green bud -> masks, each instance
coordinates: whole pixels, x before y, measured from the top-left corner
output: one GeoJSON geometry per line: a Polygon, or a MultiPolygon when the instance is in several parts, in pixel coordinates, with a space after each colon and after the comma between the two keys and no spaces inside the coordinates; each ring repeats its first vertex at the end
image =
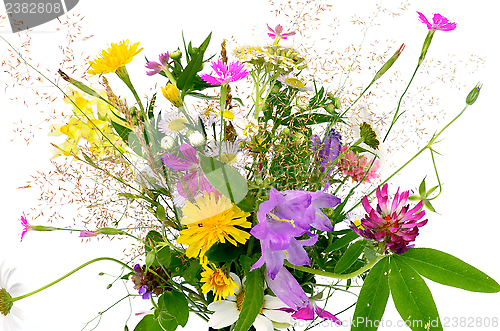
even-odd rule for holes
{"type": "Polygon", "coordinates": [[[109,235],[116,235],[124,233],[122,231],[115,228],[104,227],[104,228],[97,229],[95,232],[102,234],[109,235]]]}
{"type": "Polygon", "coordinates": [[[102,276],[104,275],[104,272],[98,272],[100,273],[97,275],[102,276]]]}
{"type": "Polygon", "coordinates": [[[404,49],[405,45],[404,42],[400,47],[389,60],[385,63],[384,64],[379,71],[378,71],[373,79],[374,82],[384,75],[392,66],[401,54],[404,49]]]}
{"type": "Polygon", "coordinates": [[[35,231],[51,231],[58,230],[54,227],[48,226],[43,226],[37,225],[39,226],[32,226],[31,229],[35,231]]]}
{"type": "Polygon", "coordinates": [[[289,135],[290,133],[290,129],[287,127],[285,127],[282,132],[284,133],[282,134],[289,135]]]}
{"type": "Polygon", "coordinates": [[[295,133],[293,136],[293,137],[297,142],[302,143],[304,139],[304,135],[301,133],[295,133]]]}
{"type": "Polygon", "coordinates": [[[436,30],[429,30],[429,31],[424,42],[419,59],[418,63],[419,67],[420,65],[423,61],[425,58],[427,52],[432,40],[434,34],[436,30]]]}
{"type": "Polygon", "coordinates": [[[481,89],[482,88],[482,84],[479,82],[471,91],[468,95],[466,99],[466,103],[467,105],[471,105],[474,104],[478,97],[481,89]]]}
{"type": "Polygon", "coordinates": [[[363,139],[363,142],[367,145],[376,150],[378,149],[379,143],[378,139],[376,134],[370,125],[364,121],[360,127],[360,134],[363,139]]]}
{"type": "Polygon", "coordinates": [[[112,284],[108,284],[107,289],[110,289],[112,286],[112,284]]]}
{"type": "Polygon", "coordinates": [[[331,114],[334,114],[335,110],[335,108],[334,104],[330,103],[328,104],[324,106],[326,107],[324,107],[327,112],[331,114]]]}
{"type": "Polygon", "coordinates": [[[179,61],[182,56],[182,53],[179,48],[177,50],[169,54],[170,58],[176,61],[179,61]]]}

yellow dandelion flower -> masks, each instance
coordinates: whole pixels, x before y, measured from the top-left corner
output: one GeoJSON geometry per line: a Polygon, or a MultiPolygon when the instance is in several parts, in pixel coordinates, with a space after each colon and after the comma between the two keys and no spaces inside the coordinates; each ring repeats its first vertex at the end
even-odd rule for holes
{"type": "Polygon", "coordinates": [[[214,269],[204,266],[204,270],[201,274],[201,282],[205,284],[202,285],[202,290],[205,294],[212,290],[214,294],[214,301],[220,301],[231,295],[235,295],[235,289],[239,289],[239,286],[232,277],[237,276],[233,273],[229,274],[219,268],[214,269]]]}
{"type": "Polygon", "coordinates": [[[103,50],[96,59],[95,61],[90,61],[89,63],[91,67],[88,71],[89,74],[93,75],[110,73],[111,72],[115,73],[117,69],[122,67],[131,62],[134,56],[141,52],[144,48],[137,49],[140,42],[130,45],[128,40],[122,40],[119,44],[111,43],[107,50],[103,50]]]}
{"type": "Polygon", "coordinates": [[[189,227],[180,232],[177,242],[181,244],[190,245],[185,254],[190,258],[199,256],[202,257],[211,246],[218,242],[225,243],[227,241],[236,246],[238,242],[244,244],[251,234],[236,227],[251,228],[251,223],[245,219],[251,214],[243,211],[224,196],[220,196],[213,192],[209,194],[206,192],[198,198],[194,204],[188,201],[182,211],[184,216],[180,223],[189,227]]]}

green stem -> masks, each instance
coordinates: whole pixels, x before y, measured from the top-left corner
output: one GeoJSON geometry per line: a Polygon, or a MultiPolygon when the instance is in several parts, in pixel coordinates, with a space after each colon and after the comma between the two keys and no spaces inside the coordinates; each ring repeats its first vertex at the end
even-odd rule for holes
{"type": "Polygon", "coordinates": [[[297,266],[293,265],[287,261],[284,261],[284,265],[295,269],[300,271],[322,276],[339,279],[350,279],[358,276],[370,269],[380,260],[386,256],[384,255],[379,255],[364,266],[356,271],[348,274],[337,274],[316,269],[308,267],[301,266],[297,266]]]}
{"type": "Polygon", "coordinates": [[[126,264],[116,259],[108,257],[100,257],[87,262],[54,281],[36,290],[21,296],[12,299],[12,301],[17,301],[42,291],[68,277],[86,266],[98,261],[105,260],[113,261],[120,264],[124,267],[128,268],[129,270],[133,271],[135,270],[126,264]]]}

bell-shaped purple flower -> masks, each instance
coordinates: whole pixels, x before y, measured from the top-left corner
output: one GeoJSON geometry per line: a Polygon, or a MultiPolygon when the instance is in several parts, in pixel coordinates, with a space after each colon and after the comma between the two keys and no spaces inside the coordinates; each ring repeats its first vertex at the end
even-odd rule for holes
{"type": "Polygon", "coordinates": [[[297,281],[285,267],[282,267],[279,271],[274,279],[270,278],[268,274],[269,273],[265,273],[265,279],[267,284],[276,296],[280,299],[287,305],[291,308],[296,311],[307,306],[309,304],[309,300],[307,296],[302,288],[297,281]]]}

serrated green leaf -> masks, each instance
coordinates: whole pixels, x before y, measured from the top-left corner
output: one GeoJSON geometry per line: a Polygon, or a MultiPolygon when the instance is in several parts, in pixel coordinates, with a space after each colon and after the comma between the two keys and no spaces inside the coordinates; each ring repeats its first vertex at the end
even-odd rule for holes
{"type": "Polygon", "coordinates": [[[470,291],[477,292],[494,293],[500,291],[500,286],[495,280],[476,268],[457,258],[441,251],[429,248],[412,248],[398,257],[409,265],[424,277],[441,284],[459,288],[470,291]]]}
{"type": "Polygon", "coordinates": [[[237,321],[234,331],[248,331],[254,322],[263,304],[264,291],[263,286],[263,277],[261,271],[261,267],[250,272],[246,272],[248,271],[253,261],[248,256],[244,255],[239,258],[246,273],[246,279],[244,284],[245,288],[245,292],[241,312],[237,321]]]}
{"type": "Polygon", "coordinates": [[[414,331],[432,331],[443,330],[439,315],[431,293],[424,281],[416,271],[402,260],[399,256],[393,255],[390,258],[389,284],[391,293],[395,306],[403,320],[414,331]]]}
{"type": "Polygon", "coordinates": [[[348,244],[352,241],[359,237],[355,232],[351,230],[351,231],[340,238],[337,239],[331,244],[326,248],[325,253],[327,253],[334,250],[337,250],[343,247],[348,244]]]}
{"type": "Polygon", "coordinates": [[[212,186],[218,190],[222,194],[228,198],[234,203],[236,204],[244,199],[248,191],[246,179],[234,168],[226,164],[212,158],[199,154],[200,165],[206,177],[212,186]]]}
{"type": "Polygon", "coordinates": [[[353,322],[351,327],[351,331],[360,330],[373,331],[377,330],[379,324],[375,324],[375,321],[381,321],[390,293],[388,278],[389,274],[389,258],[386,257],[381,260],[371,269],[363,283],[357,302],[353,318],[353,322]]]}
{"type": "Polygon", "coordinates": [[[358,258],[362,253],[364,249],[363,243],[364,242],[360,240],[351,244],[344,253],[343,255],[337,263],[334,269],[335,274],[336,273],[341,273],[351,266],[358,258]]]}
{"type": "Polygon", "coordinates": [[[187,322],[189,317],[189,313],[188,302],[184,294],[180,292],[172,290],[163,293],[159,299],[159,303],[161,302],[160,308],[165,309],[168,314],[174,317],[178,324],[184,327],[187,322]]]}
{"type": "Polygon", "coordinates": [[[163,331],[157,320],[156,320],[152,314],[150,314],[143,317],[143,318],[137,325],[134,329],[134,331],[163,331]]]}

